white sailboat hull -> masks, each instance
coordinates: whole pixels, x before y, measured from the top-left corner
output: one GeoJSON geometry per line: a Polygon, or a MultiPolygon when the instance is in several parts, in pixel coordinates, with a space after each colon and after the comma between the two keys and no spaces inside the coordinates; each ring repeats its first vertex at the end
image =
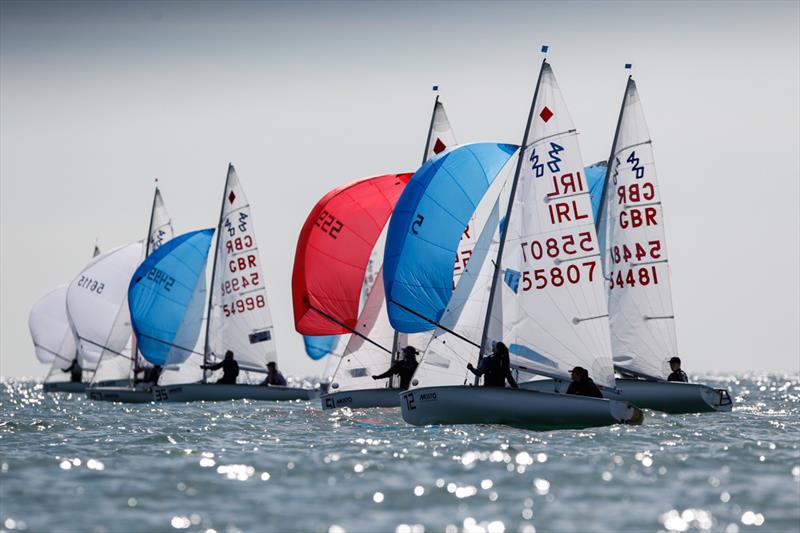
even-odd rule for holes
{"type": "Polygon", "coordinates": [[[247,399],[259,401],[278,401],[309,400],[317,395],[319,391],[292,387],[268,386],[241,384],[217,384],[187,383],[134,389],[118,387],[93,387],[87,390],[87,395],[90,399],[102,401],[117,401],[125,403],[170,402],[215,401],[223,401],[241,399],[247,399]]]}
{"type": "Polygon", "coordinates": [[[417,388],[401,394],[401,408],[404,421],[417,426],[436,424],[501,424],[531,430],[577,429],[611,425],[620,423],[635,425],[641,424],[644,418],[640,409],[626,402],[608,400],[519,389],[486,387],[452,386],[417,388]]]}
{"type": "MultiPolygon", "coordinates": [[[[603,391],[604,396],[609,399],[630,402],[641,408],[646,408],[673,414],[680,414],[710,412],[730,412],[734,403],[726,389],[717,389],[698,383],[691,383],[660,381],[648,381],[636,379],[617,379],[615,384],[619,392],[603,391]]],[[[569,383],[564,381],[556,380],[542,380],[519,384],[523,389],[550,392],[565,393],[569,383]]]]}
{"type": "Polygon", "coordinates": [[[322,409],[326,410],[346,407],[351,408],[369,408],[376,407],[393,408],[400,407],[400,389],[383,388],[381,389],[367,389],[340,391],[322,395],[321,400],[322,409]]]}

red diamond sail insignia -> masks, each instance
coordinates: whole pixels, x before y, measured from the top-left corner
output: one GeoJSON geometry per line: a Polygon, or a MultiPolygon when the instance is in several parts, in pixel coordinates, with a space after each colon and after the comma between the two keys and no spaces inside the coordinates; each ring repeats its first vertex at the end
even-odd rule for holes
{"type": "Polygon", "coordinates": [[[438,155],[440,153],[446,149],[448,147],[440,140],[442,139],[437,138],[433,148],[434,153],[438,155]]]}
{"type": "Polygon", "coordinates": [[[542,110],[539,115],[545,123],[549,121],[552,117],[554,114],[546,105],[542,110]]]}
{"type": "Polygon", "coordinates": [[[228,194],[228,199],[231,204],[235,201],[236,197],[232,189],[229,195],[228,194]]]}

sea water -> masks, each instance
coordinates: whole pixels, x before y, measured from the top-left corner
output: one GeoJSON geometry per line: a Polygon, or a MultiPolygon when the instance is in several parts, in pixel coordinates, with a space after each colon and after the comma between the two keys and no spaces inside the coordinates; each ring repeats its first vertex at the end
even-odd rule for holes
{"type": "Polygon", "coordinates": [[[796,375],[704,376],[705,383],[730,389],[736,403],[733,412],[670,416],[648,411],[644,426],[617,426],[576,431],[531,432],[500,426],[413,427],[404,423],[398,410],[380,409],[323,411],[313,402],[276,403],[241,401],[210,403],[129,405],[89,401],[81,395],[43,394],[40,383],[6,380],[0,386],[0,529],[48,532],[238,531],[395,531],[399,532],[514,531],[532,532],[657,531],[798,531],[800,520],[800,377],[796,375]]]}

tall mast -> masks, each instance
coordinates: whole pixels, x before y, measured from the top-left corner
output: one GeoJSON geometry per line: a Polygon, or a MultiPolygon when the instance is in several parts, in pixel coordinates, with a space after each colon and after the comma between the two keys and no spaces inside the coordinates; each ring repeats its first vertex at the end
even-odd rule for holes
{"type": "MultiPolygon", "coordinates": [[[[234,168],[230,162],[229,164],[225,184],[223,192],[218,223],[216,230],[216,237],[214,259],[212,269],[212,275],[208,299],[207,311],[206,328],[203,355],[203,364],[206,365],[208,361],[209,351],[209,336],[211,321],[211,310],[214,291],[214,286],[217,261],[219,253],[220,233],[222,225],[222,219],[225,204],[226,194],[231,173],[234,168]]],[[[202,383],[206,383],[206,369],[203,369],[202,383]]]]}
{"type": "MultiPolygon", "coordinates": [[[[156,207],[156,202],[159,195],[158,180],[155,178],[155,189],[148,226],[148,231],[145,240],[144,259],[148,257],[150,249],[150,241],[152,236],[154,215],[156,207]]],[[[133,382],[135,386],[137,380],[136,375],[139,367],[138,348],[138,342],[135,333],[132,337],[132,354],[133,382]]]]}
{"type": "MultiPolygon", "coordinates": [[[[439,100],[438,89],[438,85],[433,85],[433,91],[437,93],[433,107],[425,144],[421,165],[426,163],[431,141],[432,131],[435,119],[437,106],[439,100]]],[[[399,346],[399,332],[395,329],[393,340],[392,354],[391,359],[393,363],[397,358],[399,346]]],[[[390,380],[390,386],[391,382],[394,378],[393,376],[390,380]]]]}
{"type": "MultiPolygon", "coordinates": [[[[602,218],[604,214],[606,206],[607,191],[609,187],[609,178],[617,147],[619,133],[624,112],[624,108],[627,97],[628,91],[632,83],[632,76],[629,75],[626,82],[626,86],[621,104],[611,149],[607,164],[607,168],[600,200],[596,222],[596,228],[599,232],[602,218]]],[[[630,64],[626,64],[626,68],[630,68],[630,64]]]]}
{"type": "MultiPolygon", "coordinates": [[[[495,295],[501,269],[501,263],[512,212],[513,205],[522,165],[523,157],[527,143],[543,74],[547,61],[546,56],[542,62],[533,97],[522,141],[519,152],[505,217],[505,223],[500,236],[500,242],[495,262],[491,287],[480,345],[478,363],[482,359],[488,335],[495,295]]],[[[475,376],[474,384],[478,385],[479,376],[475,376]]],[[[547,46],[542,46],[542,52],[547,52],[547,46]]]]}

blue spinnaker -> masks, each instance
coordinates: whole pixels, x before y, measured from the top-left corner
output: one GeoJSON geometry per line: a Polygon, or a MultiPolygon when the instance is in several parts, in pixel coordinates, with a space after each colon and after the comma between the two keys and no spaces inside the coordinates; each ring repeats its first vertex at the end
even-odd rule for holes
{"type": "Polygon", "coordinates": [[[436,326],[429,321],[439,321],[452,294],[454,263],[460,239],[469,221],[487,190],[503,167],[517,149],[515,145],[494,143],[477,143],[463,145],[443,153],[425,163],[412,177],[398,201],[390,221],[386,241],[383,267],[385,291],[391,325],[400,332],[411,333],[433,330],[436,326]],[[398,306],[395,302],[415,311],[420,317],[398,306]]]}
{"type": "Polygon", "coordinates": [[[208,253],[214,229],[205,229],[184,234],[174,238],[157,249],[141,263],[133,275],[128,291],[128,299],[133,329],[138,342],[138,347],[146,360],[155,365],[177,364],[186,360],[194,348],[201,329],[205,296],[205,272],[208,253]]]}
{"type": "Polygon", "coordinates": [[[318,360],[329,354],[333,349],[339,339],[339,335],[329,335],[325,336],[303,336],[306,354],[313,360],[318,360]]]}
{"type": "Polygon", "coordinates": [[[597,217],[600,204],[600,200],[607,170],[607,164],[605,161],[601,161],[585,168],[586,181],[589,188],[594,220],[597,221],[597,217]]]}

